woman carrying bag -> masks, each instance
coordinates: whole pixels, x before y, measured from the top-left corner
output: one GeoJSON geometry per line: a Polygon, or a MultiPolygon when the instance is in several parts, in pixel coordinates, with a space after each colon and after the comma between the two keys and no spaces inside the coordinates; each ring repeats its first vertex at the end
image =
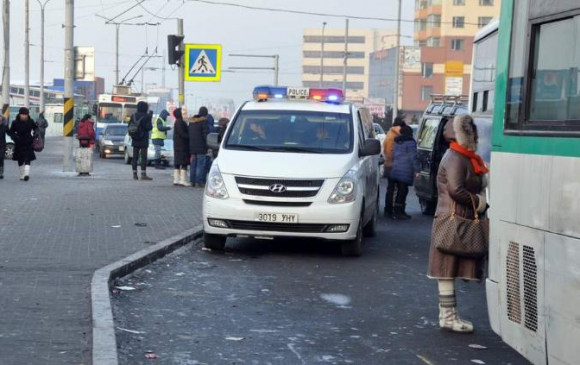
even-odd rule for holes
{"type": "Polygon", "coordinates": [[[484,191],[486,187],[488,169],[481,157],[476,154],[478,139],[477,127],[469,115],[457,117],[445,125],[444,136],[450,145],[441,162],[437,175],[438,203],[433,226],[428,271],[428,278],[437,279],[439,288],[440,328],[449,331],[463,333],[472,333],[474,329],[473,324],[460,318],[457,309],[454,284],[455,278],[473,281],[481,281],[484,273],[484,266],[488,245],[488,223],[485,213],[488,207],[484,191]]]}
{"type": "Polygon", "coordinates": [[[30,163],[36,159],[34,148],[35,137],[35,133],[38,129],[38,127],[34,121],[30,118],[28,109],[23,107],[19,109],[19,112],[12,124],[8,133],[12,138],[15,144],[13,158],[13,160],[18,162],[20,173],[20,180],[27,181],[30,179],[30,163]]]}

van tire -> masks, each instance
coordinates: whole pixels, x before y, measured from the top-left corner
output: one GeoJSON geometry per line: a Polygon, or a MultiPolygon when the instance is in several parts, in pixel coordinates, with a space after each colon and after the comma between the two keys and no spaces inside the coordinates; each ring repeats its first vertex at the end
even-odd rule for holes
{"type": "Polygon", "coordinates": [[[380,190],[378,190],[377,193],[377,197],[374,210],[373,215],[371,219],[363,229],[363,233],[365,237],[374,237],[376,234],[377,227],[378,225],[379,205],[380,190]]]}
{"type": "Polygon", "coordinates": [[[425,215],[432,216],[435,214],[437,204],[435,203],[437,202],[431,202],[421,198],[420,197],[419,201],[422,213],[425,215]]]}
{"type": "Polygon", "coordinates": [[[227,237],[226,236],[216,235],[205,233],[204,234],[204,247],[215,251],[224,251],[227,239],[227,237]]]}
{"type": "Polygon", "coordinates": [[[362,251],[363,231],[364,230],[363,225],[363,217],[361,214],[358,225],[356,238],[351,240],[345,241],[342,244],[342,255],[352,257],[358,257],[362,255],[362,251]]]}

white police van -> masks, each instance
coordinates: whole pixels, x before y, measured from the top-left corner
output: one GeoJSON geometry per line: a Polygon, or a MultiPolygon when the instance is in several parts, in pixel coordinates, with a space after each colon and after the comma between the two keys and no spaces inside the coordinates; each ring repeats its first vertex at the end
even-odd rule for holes
{"type": "Polygon", "coordinates": [[[274,87],[259,87],[254,90],[254,100],[247,102],[236,112],[220,145],[216,135],[210,135],[207,140],[212,148],[219,148],[219,154],[210,171],[204,197],[203,207],[205,247],[216,250],[224,250],[227,237],[249,237],[259,239],[271,239],[277,237],[308,237],[341,242],[343,255],[358,256],[362,253],[362,235],[374,236],[379,212],[379,164],[380,142],[375,138],[372,124],[356,106],[344,101],[342,90],[274,87]]]}

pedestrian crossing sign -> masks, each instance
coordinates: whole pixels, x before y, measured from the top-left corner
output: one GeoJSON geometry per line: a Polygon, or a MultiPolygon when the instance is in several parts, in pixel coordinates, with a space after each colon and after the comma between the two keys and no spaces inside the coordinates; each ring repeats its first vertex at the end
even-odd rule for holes
{"type": "Polygon", "coordinates": [[[185,61],[184,65],[185,81],[200,82],[219,82],[221,79],[221,65],[222,45],[192,44],[185,44],[185,61]]]}

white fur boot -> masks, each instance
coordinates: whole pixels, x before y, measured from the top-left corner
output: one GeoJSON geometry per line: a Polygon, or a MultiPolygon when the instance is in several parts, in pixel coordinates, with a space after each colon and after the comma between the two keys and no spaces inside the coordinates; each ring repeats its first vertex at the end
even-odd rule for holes
{"type": "Polygon", "coordinates": [[[174,174],[173,185],[175,185],[176,186],[180,184],[180,170],[176,169],[174,169],[174,174]]]}
{"type": "Polygon", "coordinates": [[[463,320],[460,318],[456,307],[445,307],[441,305],[439,306],[440,310],[439,321],[441,329],[447,331],[461,333],[473,333],[474,327],[472,323],[468,321],[463,320]]]}
{"type": "Polygon", "coordinates": [[[27,181],[30,179],[30,165],[25,165],[24,168],[24,180],[27,181]]]}
{"type": "Polygon", "coordinates": [[[187,169],[184,169],[180,170],[180,185],[187,187],[191,187],[192,186],[190,182],[188,180],[188,176],[187,169]]]}
{"type": "Polygon", "coordinates": [[[20,178],[20,180],[24,180],[25,176],[25,166],[23,165],[21,166],[19,166],[20,178]]]}

